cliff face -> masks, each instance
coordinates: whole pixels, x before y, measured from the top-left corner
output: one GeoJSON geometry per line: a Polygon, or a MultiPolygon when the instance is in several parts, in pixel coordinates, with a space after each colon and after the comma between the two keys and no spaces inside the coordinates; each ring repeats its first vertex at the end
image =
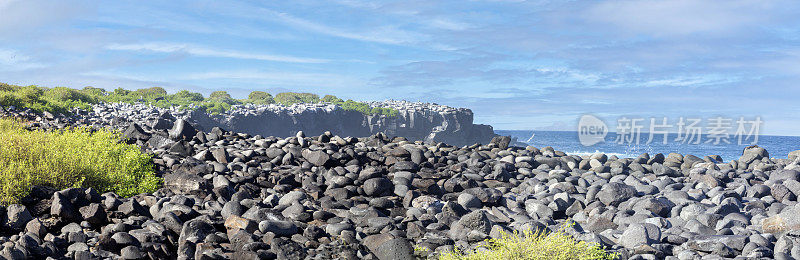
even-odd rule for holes
{"type": "Polygon", "coordinates": [[[354,111],[347,111],[337,106],[320,104],[302,104],[289,107],[279,106],[241,106],[223,114],[213,115],[196,111],[190,112],[184,117],[202,130],[209,130],[214,127],[220,127],[227,130],[265,136],[291,136],[301,130],[310,135],[319,135],[326,131],[330,131],[337,135],[360,137],[382,132],[389,136],[401,136],[411,140],[441,142],[459,146],[477,143],[487,144],[495,135],[490,125],[473,124],[473,112],[465,108],[455,108],[432,104],[397,101],[371,102],[371,106],[390,107],[399,110],[399,115],[395,117],[376,115],[367,115],[354,111]]]}

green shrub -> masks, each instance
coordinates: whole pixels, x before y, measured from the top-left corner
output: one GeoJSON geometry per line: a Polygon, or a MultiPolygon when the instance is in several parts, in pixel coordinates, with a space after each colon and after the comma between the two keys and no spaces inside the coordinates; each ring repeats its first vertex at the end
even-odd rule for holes
{"type": "Polygon", "coordinates": [[[65,87],[57,87],[48,90],[44,92],[44,97],[52,100],[53,101],[70,101],[86,103],[96,103],[97,99],[92,96],[77,90],[65,87]]]}
{"type": "Polygon", "coordinates": [[[368,104],[363,102],[359,102],[351,100],[349,100],[342,102],[332,102],[338,105],[343,109],[349,111],[356,111],[368,115],[384,115],[388,117],[395,117],[399,115],[399,111],[393,108],[372,107],[368,104]]]}
{"type": "Polygon", "coordinates": [[[307,93],[283,92],[285,93],[280,93],[275,96],[274,100],[278,103],[285,105],[290,105],[298,103],[316,103],[320,101],[319,96],[315,94],[307,93]]]}
{"type": "Polygon", "coordinates": [[[347,100],[347,101],[337,104],[345,110],[351,111],[355,111],[360,112],[364,114],[370,114],[372,108],[367,104],[362,102],[358,102],[351,100],[347,100]]]}
{"type": "Polygon", "coordinates": [[[370,114],[375,115],[384,115],[388,117],[395,117],[399,115],[399,111],[393,108],[373,107],[371,110],[370,114]]]}
{"type": "Polygon", "coordinates": [[[344,100],[332,95],[326,95],[320,100],[323,102],[332,103],[336,104],[344,102],[344,100]]]}
{"type": "Polygon", "coordinates": [[[106,92],[104,89],[100,88],[96,88],[91,86],[88,86],[81,90],[81,92],[85,94],[93,97],[96,99],[101,98],[99,97],[105,96],[106,92]]]}
{"type": "Polygon", "coordinates": [[[131,91],[129,90],[124,89],[120,88],[118,88],[114,90],[112,94],[114,95],[121,96],[125,96],[131,93],[131,91]]]}
{"type": "Polygon", "coordinates": [[[104,130],[93,132],[86,128],[79,128],[55,132],[26,130],[21,122],[10,119],[0,119],[0,200],[0,204],[13,204],[28,193],[33,185],[49,186],[58,189],[74,187],[90,187],[102,192],[112,191],[126,197],[142,193],[152,192],[160,187],[162,180],[154,175],[150,155],[142,153],[137,146],[121,143],[121,134],[104,130]]]}
{"type": "Polygon", "coordinates": [[[191,102],[199,102],[204,100],[203,94],[199,93],[191,92],[186,90],[182,90],[176,93],[175,93],[171,99],[178,101],[191,102]]]}
{"type": "Polygon", "coordinates": [[[249,94],[247,101],[246,99],[245,102],[248,103],[263,105],[266,105],[275,103],[274,99],[271,94],[261,91],[254,91],[249,94]]]}
{"type": "Polygon", "coordinates": [[[229,99],[232,97],[225,91],[215,91],[211,93],[209,97],[211,99],[229,99]]]}
{"type": "Polygon", "coordinates": [[[140,102],[162,108],[176,107],[183,108],[197,107],[213,114],[223,113],[235,105],[246,103],[264,105],[278,103],[285,105],[290,105],[298,103],[316,103],[321,101],[335,104],[349,111],[356,111],[369,115],[384,115],[390,117],[396,117],[398,113],[397,109],[387,108],[374,108],[365,103],[349,100],[345,101],[333,95],[326,95],[321,100],[317,94],[288,92],[277,94],[274,98],[270,94],[262,91],[252,91],[247,99],[241,100],[233,99],[226,91],[214,91],[208,98],[204,98],[202,94],[183,90],[170,95],[162,87],[155,87],[131,91],[119,88],[111,92],[107,92],[101,88],[89,87],[79,90],[63,87],[57,87],[50,89],[33,86],[24,87],[0,83],[0,105],[31,108],[36,111],[48,111],[58,113],[67,113],[74,108],[88,109],[92,105],[100,102],[117,103],[133,103],[140,102]]]}
{"type": "Polygon", "coordinates": [[[64,87],[58,87],[45,90],[43,95],[40,97],[39,102],[31,102],[24,105],[38,111],[49,111],[61,113],[66,113],[72,108],[88,109],[93,104],[98,102],[97,98],[77,90],[64,87]]]}
{"type": "Polygon", "coordinates": [[[5,83],[0,83],[0,91],[14,91],[19,88],[19,86],[7,84],[5,83]]]}
{"type": "Polygon", "coordinates": [[[153,100],[162,98],[166,98],[167,94],[166,90],[160,87],[150,87],[152,88],[142,89],[136,90],[128,94],[128,96],[135,97],[137,97],[144,100],[153,100]]]}
{"type": "Polygon", "coordinates": [[[21,107],[23,106],[21,100],[17,98],[17,97],[13,92],[5,91],[0,91],[0,106],[10,106],[21,107]]]}
{"type": "Polygon", "coordinates": [[[571,260],[616,259],[619,257],[617,253],[608,253],[596,243],[591,243],[583,241],[577,241],[562,230],[550,233],[542,231],[528,231],[521,234],[516,232],[513,234],[502,233],[500,238],[494,238],[487,240],[487,244],[480,249],[464,254],[460,252],[445,252],[439,256],[439,260],[535,260],[571,260]]]}
{"type": "Polygon", "coordinates": [[[20,94],[17,95],[22,99],[23,102],[34,102],[37,100],[44,94],[44,90],[38,87],[34,86],[27,86],[19,89],[16,91],[20,94]]]}
{"type": "Polygon", "coordinates": [[[204,111],[213,115],[219,114],[223,113],[231,108],[232,106],[231,104],[220,102],[205,102],[200,104],[200,109],[204,111]]]}
{"type": "MultiPolygon", "coordinates": [[[[65,102],[54,103],[49,101],[45,94],[48,90],[35,86],[24,86],[26,87],[7,85],[9,87],[5,87],[2,89],[10,89],[5,91],[0,91],[0,105],[5,106],[13,106],[23,108],[29,108],[37,111],[41,111],[66,112],[67,108],[65,102]]],[[[78,101],[75,103],[83,103],[78,101]]]]}

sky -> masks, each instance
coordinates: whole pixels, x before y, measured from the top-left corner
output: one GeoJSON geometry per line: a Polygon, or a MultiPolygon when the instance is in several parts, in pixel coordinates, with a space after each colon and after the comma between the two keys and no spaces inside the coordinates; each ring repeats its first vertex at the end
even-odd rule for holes
{"type": "Polygon", "coordinates": [[[451,1],[364,1],[344,0],[318,1],[76,1],[0,0],[0,82],[25,85],[116,88],[133,89],[160,86],[171,92],[187,89],[206,94],[222,89],[241,99],[254,89],[276,93],[288,91],[332,94],[345,99],[364,100],[405,99],[473,109],[476,123],[491,124],[496,129],[531,129],[574,130],[580,115],[591,114],[601,118],[613,127],[618,117],[661,118],[677,121],[679,117],[762,118],[762,134],[800,135],[800,3],[794,1],[746,0],[714,1],[653,1],[531,1],[495,0],[451,1]]]}

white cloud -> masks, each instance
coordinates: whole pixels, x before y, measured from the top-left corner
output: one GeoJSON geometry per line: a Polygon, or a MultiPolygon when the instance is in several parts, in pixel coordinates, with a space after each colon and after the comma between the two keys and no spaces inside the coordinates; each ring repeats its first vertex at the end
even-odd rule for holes
{"type": "Polygon", "coordinates": [[[0,71],[16,71],[32,69],[48,67],[43,63],[33,61],[31,57],[21,53],[19,51],[6,49],[0,49],[0,71]]]}
{"type": "Polygon", "coordinates": [[[448,19],[442,18],[436,18],[432,20],[431,19],[430,24],[431,26],[436,28],[455,31],[461,31],[466,30],[472,28],[472,25],[466,23],[448,19]]]}
{"type": "Polygon", "coordinates": [[[681,76],[673,77],[665,79],[661,79],[651,80],[643,83],[642,86],[654,87],[663,86],[686,87],[694,87],[714,85],[718,85],[727,84],[741,80],[734,76],[710,75],[694,75],[692,76],[681,76]]]}
{"type": "Polygon", "coordinates": [[[106,49],[112,50],[131,51],[144,51],[164,53],[186,53],[191,55],[209,57],[215,57],[258,60],[284,62],[297,63],[325,63],[330,61],[323,59],[309,58],[268,54],[244,52],[232,50],[222,50],[176,43],[142,43],[140,44],[113,44],[106,46],[106,49]]]}
{"type": "Polygon", "coordinates": [[[371,9],[375,9],[380,8],[380,4],[376,2],[361,1],[345,0],[336,0],[331,2],[335,3],[352,8],[371,9]]]}
{"type": "Polygon", "coordinates": [[[292,26],[327,35],[343,38],[362,41],[399,45],[419,42],[422,36],[420,34],[399,29],[393,26],[381,26],[374,29],[360,32],[354,32],[340,29],[300,18],[284,13],[277,12],[265,9],[261,9],[270,16],[278,21],[292,26]]]}
{"type": "Polygon", "coordinates": [[[294,72],[272,71],[244,70],[236,71],[220,71],[200,73],[194,73],[177,76],[177,79],[191,81],[220,80],[230,80],[260,82],[275,85],[311,86],[320,87],[346,86],[353,87],[364,86],[365,82],[360,79],[345,75],[326,73],[302,73],[294,72]]]}
{"type": "Polygon", "coordinates": [[[585,16],[591,21],[604,22],[634,33],[641,33],[653,35],[683,35],[699,33],[712,34],[727,34],[752,26],[756,26],[771,19],[783,4],[778,1],[746,0],[735,0],[722,2],[707,0],[679,0],[675,1],[642,0],[638,1],[604,1],[588,9],[585,16]]]}
{"type": "Polygon", "coordinates": [[[34,32],[30,29],[46,25],[56,24],[62,20],[66,20],[82,14],[86,9],[83,3],[78,3],[71,1],[55,1],[51,0],[37,1],[15,0],[0,0],[0,31],[3,37],[9,37],[13,34],[21,34],[27,36],[34,32]]]}

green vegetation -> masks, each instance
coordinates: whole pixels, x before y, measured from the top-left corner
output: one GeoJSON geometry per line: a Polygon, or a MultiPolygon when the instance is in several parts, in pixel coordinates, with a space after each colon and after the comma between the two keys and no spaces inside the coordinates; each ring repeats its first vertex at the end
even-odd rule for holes
{"type": "Polygon", "coordinates": [[[48,111],[60,113],[65,113],[70,109],[75,107],[82,108],[89,108],[91,104],[98,102],[95,98],[78,90],[60,87],[49,89],[40,88],[35,86],[17,86],[4,84],[0,86],[0,105],[5,106],[27,107],[37,111],[48,111]]]}
{"type": "Polygon", "coordinates": [[[388,108],[372,107],[365,103],[356,101],[350,100],[345,101],[335,96],[331,95],[326,95],[320,100],[323,102],[332,103],[337,105],[341,107],[345,110],[352,111],[357,111],[369,115],[384,115],[388,117],[395,117],[400,113],[396,109],[388,108]]]}
{"type": "Polygon", "coordinates": [[[297,103],[316,103],[320,101],[319,96],[315,94],[308,93],[304,93],[284,92],[285,93],[280,93],[275,96],[274,100],[278,103],[285,105],[291,105],[297,103]]]}
{"type": "Polygon", "coordinates": [[[87,109],[93,104],[101,102],[119,103],[131,103],[140,102],[163,108],[174,107],[200,109],[215,115],[230,110],[233,105],[246,104],[253,104],[264,105],[278,103],[286,106],[298,103],[310,103],[325,102],[335,104],[349,111],[356,111],[370,115],[382,115],[393,117],[398,116],[398,110],[389,108],[374,108],[365,103],[349,100],[345,101],[333,95],[326,95],[321,100],[317,94],[287,92],[278,94],[274,97],[268,93],[261,91],[254,91],[245,99],[238,100],[233,98],[226,91],[218,91],[212,92],[207,99],[202,94],[183,90],[173,94],[168,94],[166,90],[160,87],[155,87],[131,91],[119,88],[109,92],[101,88],[89,87],[79,90],[62,87],[48,88],[36,86],[18,86],[0,83],[0,106],[7,106],[26,107],[38,111],[48,111],[56,113],[68,113],[70,109],[75,108],[87,109]]]}
{"type": "Polygon", "coordinates": [[[321,100],[322,102],[333,103],[342,103],[345,101],[335,96],[331,95],[325,95],[321,100]]]}
{"type": "Polygon", "coordinates": [[[6,205],[15,203],[27,194],[34,185],[48,186],[61,189],[73,187],[90,187],[102,192],[112,191],[121,196],[131,196],[142,193],[153,192],[161,186],[162,180],[154,175],[150,155],[142,153],[138,147],[120,142],[122,137],[119,133],[102,130],[94,132],[87,128],[79,128],[53,132],[38,130],[27,130],[23,123],[10,119],[0,119],[0,204],[6,205]]]}
{"type": "Polygon", "coordinates": [[[390,117],[395,117],[400,113],[396,109],[390,108],[372,107],[367,104],[362,102],[358,102],[351,100],[341,101],[333,103],[336,104],[343,108],[344,110],[361,112],[361,113],[369,115],[384,115],[390,117]]]}
{"type": "Polygon", "coordinates": [[[248,99],[244,102],[254,104],[263,105],[274,104],[275,102],[271,94],[261,91],[254,91],[249,94],[248,99]]]}
{"type": "Polygon", "coordinates": [[[482,248],[466,254],[459,252],[445,252],[439,256],[439,260],[539,260],[564,260],[617,259],[619,256],[615,253],[608,253],[596,243],[590,243],[583,241],[577,241],[567,234],[562,230],[550,233],[535,231],[528,231],[521,234],[517,233],[511,234],[503,233],[501,237],[487,240],[487,244],[482,248]]]}

